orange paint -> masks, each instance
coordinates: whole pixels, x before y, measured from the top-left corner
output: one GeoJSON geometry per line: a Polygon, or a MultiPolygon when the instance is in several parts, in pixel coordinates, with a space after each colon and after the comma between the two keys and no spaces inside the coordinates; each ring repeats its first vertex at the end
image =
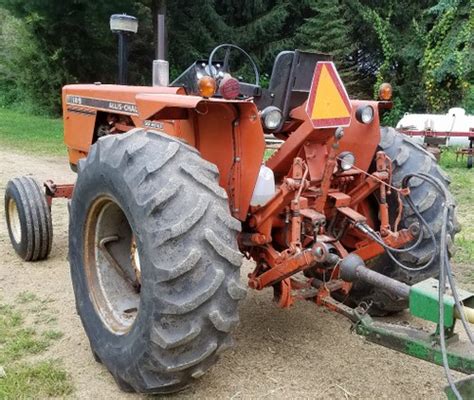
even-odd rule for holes
{"type": "Polygon", "coordinates": [[[122,127],[118,132],[137,127],[155,130],[177,137],[198,149],[203,157],[217,166],[220,172],[220,183],[229,195],[231,212],[238,219],[245,220],[263,157],[265,146],[264,136],[257,109],[254,103],[250,101],[228,100],[185,95],[184,89],[177,87],[152,87],[105,85],[68,85],[63,88],[63,109],[65,125],[65,142],[68,148],[70,163],[74,165],[89,152],[90,146],[98,139],[93,135],[100,115],[104,118],[109,114],[125,120],[114,125],[122,127]]]}
{"type": "MultiPolygon", "coordinates": [[[[385,199],[385,189],[381,188],[381,182],[390,181],[391,165],[382,152],[376,153],[380,138],[378,102],[350,101],[333,63],[320,61],[316,66],[308,100],[291,111],[289,120],[278,134],[286,140],[283,144],[265,164],[274,171],[276,182],[275,196],[262,206],[250,207],[250,202],[262,162],[265,149],[264,133],[257,105],[251,100],[233,100],[186,95],[185,90],[179,87],[152,87],[105,85],[70,85],[63,88],[63,106],[65,125],[65,142],[68,148],[70,162],[74,165],[89,152],[90,147],[97,139],[98,128],[110,129],[106,134],[122,134],[136,127],[154,130],[173,136],[198,150],[203,158],[216,165],[219,171],[220,184],[228,193],[230,213],[243,223],[239,243],[242,250],[257,262],[256,270],[249,276],[249,286],[256,289],[274,286],[279,307],[289,307],[295,298],[291,292],[300,289],[316,289],[311,286],[312,278],[302,284],[292,283],[291,276],[298,272],[311,269],[319,271],[324,260],[312,250],[313,243],[335,249],[341,258],[354,251],[366,259],[382,254],[383,248],[353,227],[353,223],[367,221],[375,229],[384,228],[384,239],[396,248],[413,239],[407,230],[392,233],[388,217],[390,211],[385,201],[374,205],[367,199],[378,190],[381,198],[385,199]],[[374,109],[374,121],[367,125],[358,122],[355,116],[357,107],[371,105],[374,109]],[[342,172],[338,166],[337,156],[344,151],[351,151],[355,157],[354,169],[342,172]],[[331,220],[338,222],[336,217],[352,224],[340,236],[328,226],[331,220]],[[344,126],[343,136],[338,142],[334,135],[336,128],[344,126]],[[377,160],[376,170],[368,174],[374,160],[377,160]]],[[[324,265],[330,278],[314,297],[317,302],[337,311],[338,307],[330,293],[337,290],[348,294],[352,284],[340,281],[338,266],[324,265]]]]}

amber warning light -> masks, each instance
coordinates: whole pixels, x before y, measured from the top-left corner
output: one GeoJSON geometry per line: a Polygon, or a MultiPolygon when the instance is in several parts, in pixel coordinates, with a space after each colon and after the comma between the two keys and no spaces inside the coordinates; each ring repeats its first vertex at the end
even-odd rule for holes
{"type": "Polygon", "coordinates": [[[198,86],[199,91],[200,95],[207,98],[211,97],[215,94],[217,85],[215,79],[209,76],[203,76],[203,77],[199,79],[198,86]]]}
{"type": "Polygon", "coordinates": [[[393,91],[391,84],[385,82],[380,85],[379,92],[379,99],[385,101],[389,101],[392,99],[393,91]]]}

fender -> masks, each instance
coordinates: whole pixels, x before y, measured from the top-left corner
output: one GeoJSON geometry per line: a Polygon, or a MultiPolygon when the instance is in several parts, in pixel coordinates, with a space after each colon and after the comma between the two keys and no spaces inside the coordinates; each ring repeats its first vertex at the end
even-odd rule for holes
{"type": "Polygon", "coordinates": [[[257,107],[252,101],[228,100],[185,95],[184,89],[180,87],[147,87],[107,85],[70,85],[63,88],[63,106],[65,125],[65,142],[68,148],[71,165],[77,164],[78,160],[86,156],[94,140],[98,112],[120,116],[130,121],[130,125],[125,125],[125,131],[137,127],[159,131],[178,138],[187,144],[199,150],[203,158],[216,165],[220,174],[220,184],[227,192],[233,216],[244,222],[246,218],[254,188],[265,151],[265,141],[257,107]],[[245,181],[245,185],[240,184],[245,181]]]}

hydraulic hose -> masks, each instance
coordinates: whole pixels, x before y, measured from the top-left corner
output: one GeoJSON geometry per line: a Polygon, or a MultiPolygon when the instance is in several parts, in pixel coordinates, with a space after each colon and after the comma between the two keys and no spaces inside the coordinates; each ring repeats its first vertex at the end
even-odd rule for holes
{"type": "Polygon", "coordinates": [[[446,289],[446,277],[455,302],[455,307],[456,313],[460,318],[471,343],[474,343],[474,337],[468,323],[464,309],[459,297],[451,268],[447,250],[447,228],[451,216],[454,211],[455,204],[451,201],[451,196],[443,186],[433,177],[424,173],[414,173],[404,177],[402,181],[402,187],[406,189],[411,178],[418,178],[430,184],[442,195],[444,200],[443,204],[442,225],[441,230],[440,245],[438,246],[434,232],[424,219],[409,195],[406,198],[408,204],[423,227],[425,227],[433,243],[434,250],[429,261],[422,266],[415,268],[411,268],[398,261],[392,253],[402,253],[413,250],[421,243],[423,236],[423,230],[421,229],[416,242],[408,248],[396,249],[385,244],[375,231],[365,224],[356,226],[384,248],[391,259],[400,267],[408,271],[420,271],[429,267],[434,261],[439,250],[440,269],[439,270],[439,289],[438,293],[439,311],[439,325],[440,347],[442,358],[443,366],[447,380],[452,391],[458,400],[463,400],[456,386],[450,370],[447,353],[444,309],[444,296],[446,289]]]}
{"type": "Polygon", "coordinates": [[[446,345],[446,341],[444,325],[444,296],[446,288],[446,276],[448,281],[455,303],[455,309],[461,318],[463,326],[471,342],[474,343],[473,336],[467,321],[463,305],[461,304],[452,272],[447,251],[447,227],[449,220],[451,214],[454,210],[455,205],[451,202],[450,195],[445,188],[433,179],[432,177],[425,174],[418,174],[420,178],[430,182],[444,197],[443,212],[443,217],[440,242],[440,264],[438,300],[439,304],[439,321],[440,343],[443,365],[448,382],[453,393],[458,400],[462,400],[462,397],[457,388],[451,373],[448,361],[446,345]]]}
{"type": "MultiPolygon", "coordinates": [[[[420,229],[420,232],[415,243],[409,247],[400,249],[389,246],[367,225],[363,223],[364,232],[385,249],[387,254],[396,265],[405,270],[411,272],[422,271],[430,267],[434,261],[439,250],[434,233],[429,225],[419,211],[411,198],[408,194],[405,199],[420,223],[420,225],[426,229],[432,241],[434,249],[429,260],[426,263],[419,267],[409,267],[398,260],[392,253],[405,253],[413,250],[420,245],[423,239],[423,229],[420,229]]],[[[429,176],[425,177],[424,174],[415,174],[406,175],[402,181],[402,187],[407,189],[409,180],[415,177],[426,181],[435,187],[439,192],[441,188],[441,185],[429,176]]],[[[446,196],[444,192],[440,192],[445,196],[446,196]]],[[[359,226],[355,225],[360,229],[360,223],[359,226]]]]}

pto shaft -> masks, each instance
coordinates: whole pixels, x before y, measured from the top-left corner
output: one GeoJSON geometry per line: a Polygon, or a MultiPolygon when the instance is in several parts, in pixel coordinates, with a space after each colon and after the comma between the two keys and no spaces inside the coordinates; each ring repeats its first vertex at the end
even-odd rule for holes
{"type": "Polygon", "coordinates": [[[366,267],[364,262],[361,257],[353,253],[343,259],[340,264],[340,275],[342,279],[349,282],[360,281],[364,282],[385,290],[403,300],[408,300],[410,291],[410,286],[372,270],[366,267]]]}
{"type": "MultiPolygon", "coordinates": [[[[351,282],[361,281],[385,290],[391,294],[403,300],[408,300],[410,297],[410,292],[412,288],[408,285],[367,268],[361,257],[354,253],[349,255],[340,262],[340,276],[343,280],[351,282]]],[[[464,306],[463,309],[467,321],[474,324],[474,308],[464,306]]],[[[461,313],[452,305],[451,305],[454,309],[452,314],[454,318],[461,319],[461,313]]],[[[444,305],[447,307],[450,305],[444,305]]]]}

